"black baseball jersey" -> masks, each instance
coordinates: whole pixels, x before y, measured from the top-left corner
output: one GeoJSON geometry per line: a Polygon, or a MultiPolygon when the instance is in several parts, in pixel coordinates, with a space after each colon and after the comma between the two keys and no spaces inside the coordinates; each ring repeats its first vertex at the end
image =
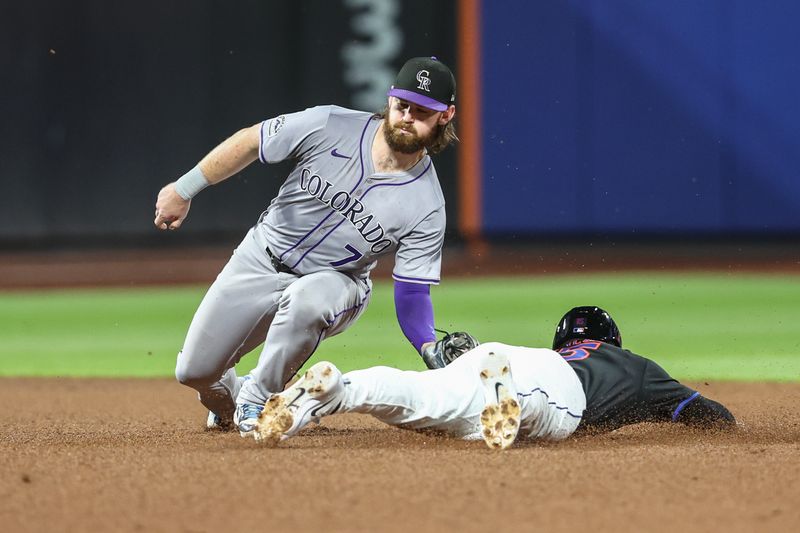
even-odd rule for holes
{"type": "Polygon", "coordinates": [[[597,429],[612,430],[625,425],[648,421],[655,422],[676,420],[678,415],[687,405],[698,397],[699,393],[683,385],[668,375],[666,371],[654,362],[622,348],[598,341],[583,339],[576,343],[557,350],[577,373],[586,395],[586,409],[579,429],[597,429]]]}

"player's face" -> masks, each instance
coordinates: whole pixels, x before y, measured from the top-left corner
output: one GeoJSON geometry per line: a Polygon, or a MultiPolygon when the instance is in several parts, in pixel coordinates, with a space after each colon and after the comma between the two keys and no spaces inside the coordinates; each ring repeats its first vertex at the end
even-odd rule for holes
{"type": "Polygon", "coordinates": [[[395,97],[389,97],[389,108],[384,129],[384,138],[391,149],[403,153],[415,153],[432,144],[438,129],[442,127],[449,121],[450,110],[443,112],[438,112],[395,97]]]}

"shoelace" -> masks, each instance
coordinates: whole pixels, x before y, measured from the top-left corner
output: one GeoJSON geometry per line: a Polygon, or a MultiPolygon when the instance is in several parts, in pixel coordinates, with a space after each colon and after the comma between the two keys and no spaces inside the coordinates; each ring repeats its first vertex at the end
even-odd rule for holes
{"type": "Polygon", "coordinates": [[[244,415],[244,419],[258,418],[258,417],[263,409],[263,407],[259,405],[251,404],[243,404],[242,411],[244,415]]]}

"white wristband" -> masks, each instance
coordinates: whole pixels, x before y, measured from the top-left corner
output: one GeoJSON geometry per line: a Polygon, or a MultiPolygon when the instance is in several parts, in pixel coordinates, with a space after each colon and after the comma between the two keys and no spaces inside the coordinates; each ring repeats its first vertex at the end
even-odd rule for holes
{"type": "Polygon", "coordinates": [[[210,185],[209,181],[206,179],[198,164],[175,182],[175,191],[185,200],[190,200],[201,191],[210,185]]]}

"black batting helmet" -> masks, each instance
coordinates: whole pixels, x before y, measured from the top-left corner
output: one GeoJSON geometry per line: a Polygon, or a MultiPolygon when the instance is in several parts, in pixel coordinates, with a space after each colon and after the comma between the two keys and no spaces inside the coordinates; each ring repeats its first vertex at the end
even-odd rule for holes
{"type": "Polygon", "coordinates": [[[594,306],[583,306],[573,308],[562,317],[557,326],[553,342],[553,349],[556,350],[561,347],[567,342],[574,339],[591,339],[615,345],[621,347],[622,343],[621,335],[617,326],[609,314],[601,308],[594,306]]]}

